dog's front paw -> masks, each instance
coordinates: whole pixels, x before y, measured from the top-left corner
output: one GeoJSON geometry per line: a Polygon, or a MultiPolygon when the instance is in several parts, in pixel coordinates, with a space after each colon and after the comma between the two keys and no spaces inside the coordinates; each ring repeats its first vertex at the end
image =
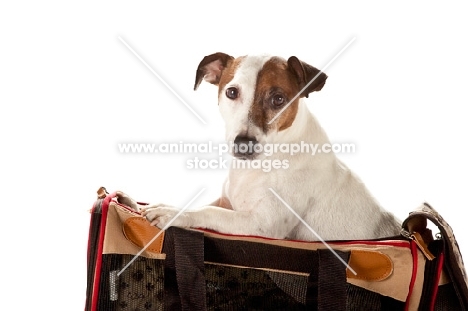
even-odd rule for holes
{"type": "Polygon", "coordinates": [[[116,198],[118,203],[125,205],[134,210],[138,212],[140,211],[141,207],[136,201],[126,194],[121,191],[117,191],[116,194],[116,198]]]}
{"type": "Polygon", "coordinates": [[[168,226],[186,227],[190,227],[189,219],[188,214],[184,212],[180,213],[180,210],[174,207],[161,204],[156,205],[148,207],[143,209],[142,215],[149,221],[151,222],[151,225],[156,226],[162,229],[168,226]]]}

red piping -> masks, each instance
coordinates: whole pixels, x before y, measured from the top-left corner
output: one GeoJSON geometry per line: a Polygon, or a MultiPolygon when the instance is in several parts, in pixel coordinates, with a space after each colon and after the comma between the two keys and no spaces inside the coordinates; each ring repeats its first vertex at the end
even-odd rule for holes
{"type": "Polygon", "coordinates": [[[109,204],[112,198],[116,196],[115,192],[106,197],[102,202],[101,209],[102,214],[101,216],[101,220],[99,236],[98,247],[95,272],[93,286],[92,302],[91,309],[93,311],[97,311],[97,307],[99,292],[99,288],[101,272],[103,244],[105,232],[108,209],[109,204]]]}
{"type": "Polygon", "coordinates": [[[430,305],[430,309],[431,311],[435,309],[435,305],[438,291],[439,286],[439,282],[442,271],[443,270],[444,262],[445,257],[443,252],[441,252],[439,258],[439,260],[437,268],[437,277],[433,285],[431,301],[430,305]]]}
{"type": "MultiPolygon", "coordinates": [[[[410,248],[408,241],[404,240],[399,241],[399,240],[390,241],[388,240],[377,240],[373,241],[365,240],[357,240],[347,241],[326,241],[327,244],[341,245],[352,244],[377,245],[386,245],[390,246],[410,248]]],[[[245,235],[237,235],[222,233],[215,231],[207,229],[201,228],[195,228],[198,230],[210,233],[221,236],[231,237],[248,238],[262,239],[268,241],[282,241],[312,244],[323,243],[319,241],[313,241],[293,240],[289,240],[270,238],[261,236],[245,235]]]]}
{"type": "Polygon", "coordinates": [[[417,275],[418,269],[418,251],[416,243],[413,241],[411,241],[411,251],[413,258],[413,267],[412,276],[409,288],[409,290],[407,298],[405,307],[405,311],[408,311],[410,302],[410,300],[413,290],[417,275]]]}

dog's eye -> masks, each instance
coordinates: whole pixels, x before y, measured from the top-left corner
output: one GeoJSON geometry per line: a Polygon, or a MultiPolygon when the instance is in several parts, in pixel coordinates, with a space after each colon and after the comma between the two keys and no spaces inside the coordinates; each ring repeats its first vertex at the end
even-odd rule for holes
{"type": "Polygon", "coordinates": [[[283,105],[285,103],[285,99],[282,95],[278,94],[276,95],[274,95],[271,99],[271,103],[272,105],[277,107],[283,105]]]}
{"type": "Polygon", "coordinates": [[[226,96],[231,99],[233,100],[237,98],[238,98],[239,93],[237,88],[233,87],[229,87],[226,91],[226,96]]]}

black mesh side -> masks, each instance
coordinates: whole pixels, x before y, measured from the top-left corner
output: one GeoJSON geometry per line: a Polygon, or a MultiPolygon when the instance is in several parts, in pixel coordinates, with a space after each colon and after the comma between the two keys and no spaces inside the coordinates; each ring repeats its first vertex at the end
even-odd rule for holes
{"type": "MultiPolygon", "coordinates": [[[[204,238],[204,250],[205,264],[198,270],[203,272],[202,292],[206,292],[206,305],[208,310],[317,310],[320,303],[322,310],[331,310],[333,305],[326,300],[336,303],[341,309],[349,311],[383,310],[394,311],[404,310],[405,303],[377,294],[347,283],[346,282],[344,265],[326,250],[320,252],[267,245],[243,241],[221,241],[211,238],[204,238]],[[233,267],[232,265],[242,266],[246,268],[233,267]],[[333,261],[333,265],[329,266],[329,261],[333,261]]],[[[168,234],[165,243],[166,261],[139,257],[117,278],[117,273],[132,259],[133,255],[108,254],[103,256],[100,290],[97,310],[112,311],[180,310],[182,304],[173,302],[179,299],[180,280],[190,276],[185,269],[176,269],[176,256],[185,255],[175,250],[174,235],[168,234]],[[173,256],[167,256],[172,250],[173,256]]],[[[435,311],[459,310],[453,285],[439,287],[435,311]]],[[[198,286],[187,286],[182,290],[188,293],[199,292],[198,286]]],[[[349,254],[339,252],[341,258],[347,262],[349,254]]],[[[179,244],[182,250],[189,248],[190,244],[179,244]]],[[[179,258],[184,262],[188,258],[179,258]]]]}
{"type": "Polygon", "coordinates": [[[207,298],[207,310],[309,310],[305,304],[305,296],[307,289],[307,281],[308,277],[304,275],[292,275],[279,272],[275,272],[246,268],[241,268],[217,265],[205,264],[205,271],[207,298]],[[289,283],[286,289],[284,286],[285,283],[289,283]],[[290,282],[284,282],[288,277],[290,282]]]}
{"type": "Polygon", "coordinates": [[[164,296],[164,264],[162,260],[150,259],[143,257],[138,258],[119,276],[116,274],[135,256],[131,255],[108,254],[103,256],[101,275],[101,283],[99,297],[98,310],[113,311],[125,311],[129,310],[152,311],[161,311],[165,308],[163,302],[164,296]]]}
{"type": "Polygon", "coordinates": [[[455,291],[452,282],[441,286],[439,286],[435,306],[435,311],[446,311],[463,310],[461,306],[457,295],[455,291]]]}

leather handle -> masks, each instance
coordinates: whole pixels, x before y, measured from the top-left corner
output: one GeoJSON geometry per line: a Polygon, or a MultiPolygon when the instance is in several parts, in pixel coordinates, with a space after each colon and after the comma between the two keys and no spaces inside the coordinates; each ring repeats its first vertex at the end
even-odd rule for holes
{"type": "Polygon", "coordinates": [[[109,194],[105,187],[103,187],[101,186],[97,191],[97,198],[99,199],[103,199],[109,194]]]}

